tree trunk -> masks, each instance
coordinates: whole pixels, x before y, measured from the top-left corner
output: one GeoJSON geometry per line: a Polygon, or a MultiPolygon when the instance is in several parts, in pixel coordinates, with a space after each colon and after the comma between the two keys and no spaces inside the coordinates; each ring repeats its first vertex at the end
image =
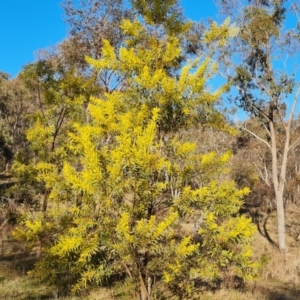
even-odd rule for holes
{"type": "Polygon", "coordinates": [[[283,194],[279,189],[279,193],[276,195],[277,205],[277,211],[278,231],[278,246],[280,250],[280,251],[285,252],[287,251],[286,241],[285,232],[285,220],[284,211],[283,198],[283,194]]]}
{"type": "Polygon", "coordinates": [[[140,300],[150,300],[151,298],[148,292],[142,275],[140,271],[139,271],[140,287],[140,300]]]}
{"type": "Polygon", "coordinates": [[[274,124],[271,120],[269,123],[271,139],[272,168],[272,174],[275,192],[277,208],[277,215],[278,237],[278,246],[281,252],[286,252],[287,250],[286,244],[285,229],[284,204],[283,198],[285,182],[286,171],[287,161],[287,156],[289,148],[289,136],[287,133],[284,149],[283,156],[283,160],[281,166],[281,170],[279,173],[279,163],[277,157],[277,151],[276,134],[274,124]]]}
{"type": "Polygon", "coordinates": [[[47,188],[44,194],[43,204],[42,211],[45,212],[47,211],[48,201],[49,195],[50,193],[48,189],[47,188]]]}

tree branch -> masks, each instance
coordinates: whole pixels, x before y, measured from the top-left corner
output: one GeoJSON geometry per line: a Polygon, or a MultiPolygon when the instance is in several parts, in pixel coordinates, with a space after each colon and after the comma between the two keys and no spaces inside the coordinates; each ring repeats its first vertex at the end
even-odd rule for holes
{"type": "Polygon", "coordinates": [[[253,136],[257,139],[262,142],[266,145],[267,145],[268,148],[271,149],[271,147],[269,143],[265,140],[254,133],[246,128],[247,127],[239,127],[243,130],[244,130],[253,136]]]}
{"type": "Polygon", "coordinates": [[[254,109],[255,110],[269,122],[270,120],[268,116],[260,109],[256,106],[254,102],[248,97],[246,92],[245,89],[243,89],[238,86],[236,86],[237,89],[242,92],[244,97],[248,99],[246,100],[249,101],[254,109]]]}
{"type": "Polygon", "coordinates": [[[288,148],[288,152],[289,151],[297,145],[300,141],[300,137],[298,138],[297,138],[295,142],[288,148]]]}
{"type": "Polygon", "coordinates": [[[270,131],[267,127],[266,124],[262,123],[262,125],[266,131],[269,137],[271,137],[271,135],[270,131]]]}
{"type": "Polygon", "coordinates": [[[293,119],[296,107],[298,102],[300,90],[300,84],[298,84],[298,86],[293,102],[292,108],[290,114],[289,121],[288,119],[289,126],[290,126],[293,119]]]}

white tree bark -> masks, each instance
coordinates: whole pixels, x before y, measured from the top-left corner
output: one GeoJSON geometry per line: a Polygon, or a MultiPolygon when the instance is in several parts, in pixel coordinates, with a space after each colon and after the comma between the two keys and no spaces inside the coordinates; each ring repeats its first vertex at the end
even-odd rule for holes
{"type": "Polygon", "coordinates": [[[256,134],[250,130],[242,126],[242,128],[261,142],[267,145],[270,150],[272,159],[272,178],[273,182],[277,208],[277,216],[278,238],[278,246],[280,251],[284,252],[288,251],[286,243],[285,222],[284,195],[286,179],[286,174],[288,158],[289,151],[294,147],[300,142],[300,138],[297,138],[290,146],[291,140],[291,135],[292,129],[291,127],[295,113],[300,91],[300,85],[299,85],[296,92],[289,117],[287,121],[285,121],[281,118],[281,123],[285,130],[285,142],[282,155],[282,159],[281,163],[278,159],[278,148],[275,124],[273,119],[268,118],[269,129],[266,131],[270,138],[270,143],[256,134]]]}

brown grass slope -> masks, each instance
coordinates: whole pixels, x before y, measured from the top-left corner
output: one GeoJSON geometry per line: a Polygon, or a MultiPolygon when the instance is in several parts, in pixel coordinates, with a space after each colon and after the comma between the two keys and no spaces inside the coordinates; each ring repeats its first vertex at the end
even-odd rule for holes
{"type": "MultiPolygon", "coordinates": [[[[193,300],[199,299],[216,300],[251,300],[300,300],[300,207],[292,206],[287,209],[286,213],[287,227],[287,243],[289,247],[289,251],[286,255],[281,253],[276,248],[277,235],[276,220],[276,211],[269,214],[260,214],[259,221],[260,232],[257,233],[254,242],[255,255],[263,260],[265,264],[262,270],[260,278],[254,282],[247,283],[243,290],[236,290],[223,288],[215,292],[207,292],[197,295],[193,300]],[[270,241],[274,242],[273,246],[270,241]]],[[[7,225],[2,228],[0,232],[0,300],[13,300],[64,299],[111,300],[116,299],[109,290],[99,289],[94,290],[88,295],[81,297],[73,297],[65,295],[58,295],[56,287],[44,285],[31,279],[27,274],[28,270],[34,266],[35,256],[33,252],[28,252],[23,246],[12,240],[10,235],[12,227],[7,225]]]]}

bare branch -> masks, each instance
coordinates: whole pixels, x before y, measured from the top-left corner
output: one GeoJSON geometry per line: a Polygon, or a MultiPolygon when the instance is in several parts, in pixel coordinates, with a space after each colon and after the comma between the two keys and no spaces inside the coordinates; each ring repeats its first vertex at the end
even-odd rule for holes
{"type": "Polygon", "coordinates": [[[8,221],[8,219],[5,219],[3,223],[1,224],[0,229],[1,231],[7,223],[8,221]]]}
{"type": "Polygon", "coordinates": [[[300,126],[300,122],[298,122],[298,123],[291,131],[291,132],[295,132],[300,126]]]}
{"type": "Polygon", "coordinates": [[[298,145],[300,141],[300,137],[298,138],[297,139],[288,149],[289,152],[292,148],[293,148],[298,145]]]}
{"type": "Polygon", "coordinates": [[[254,133],[245,127],[240,127],[240,129],[244,130],[253,136],[257,139],[262,142],[266,145],[267,145],[268,148],[271,149],[271,147],[269,143],[265,140],[254,133]]]}
{"type": "Polygon", "coordinates": [[[290,116],[288,122],[288,126],[291,126],[291,123],[293,119],[296,107],[298,102],[300,90],[300,84],[298,84],[298,86],[293,102],[292,108],[290,114],[290,116]]]}
{"type": "Polygon", "coordinates": [[[282,123],[282,125],[286,131],[289,130],[289,127],[284,120],[283,113],[282,115],[282,111],[278,106],[277,109],[281,123],[282,123]]]}
{"type": "Polygon", "coordinates": [[[269,137],[271,137],[271,133],[266,124],[262,123],[263,128],[264,128],[267,133],[269,137]]]}

